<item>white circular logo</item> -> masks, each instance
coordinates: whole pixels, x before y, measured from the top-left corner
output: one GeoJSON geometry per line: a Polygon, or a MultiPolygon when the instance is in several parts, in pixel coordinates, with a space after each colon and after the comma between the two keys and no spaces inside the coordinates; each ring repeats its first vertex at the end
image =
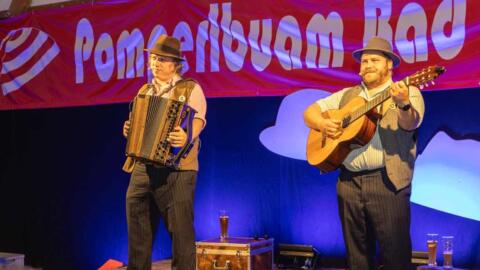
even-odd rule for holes
{"type": "Polygon", "coordinates": [[[60,50],[54,39],[46,33],[36,28],[28,27],[11,30],[6,37],[0,43],[0,84],[4,96],[20,88],[36,76],[59,54],[60,50]]]}

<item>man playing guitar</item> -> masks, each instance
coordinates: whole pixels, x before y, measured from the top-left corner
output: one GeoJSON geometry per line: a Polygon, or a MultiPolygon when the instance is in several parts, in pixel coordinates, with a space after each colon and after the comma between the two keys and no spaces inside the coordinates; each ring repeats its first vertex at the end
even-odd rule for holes
{"type": "Polygon", "coordinates": [[[390,44],[387,40],[377,37],[372,37],[365,48],[353,52],[353,56],[360,65],[360,74],[362,81],[359,85],[343,89],[309,106],[303,115],[307,126],[317,132],[321,132],[327,140],[334,140],[344,133],[345,119],[326,118],[325,111],[342,109],[350,101],[359,96],[367,101],[371,100],[388,88],[390,98],[372,110],[378,115],[373,126],[373,137],[369,141],[351,148],[341,164],[339,179],[337,183],[337,194],[344,239],[347,250],[347,259],[350,269],[376,269],[375,262],[376,244],[378,240],[383,259],[384,269],[393,270],[411,269],[410,207],[411,184],[416,153],[416,140],[415,131],[422,121],[424,113],[424,102],[419,89],[402,81],[393,83],[392,78],[393,69],[400,64],[400,58],[393,52],[390,44]]]}

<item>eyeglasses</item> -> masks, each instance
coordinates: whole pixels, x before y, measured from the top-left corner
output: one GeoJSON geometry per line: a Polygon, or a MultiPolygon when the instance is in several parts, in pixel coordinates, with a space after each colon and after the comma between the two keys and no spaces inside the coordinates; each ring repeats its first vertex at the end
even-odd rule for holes
{"type": "Polygon", "coordinates": [[[169,57],[162,56],[153,54],[151,54],[150,57],[151,61],[162,62],[174,62],[175,60],[173,58],[169,57]]]}

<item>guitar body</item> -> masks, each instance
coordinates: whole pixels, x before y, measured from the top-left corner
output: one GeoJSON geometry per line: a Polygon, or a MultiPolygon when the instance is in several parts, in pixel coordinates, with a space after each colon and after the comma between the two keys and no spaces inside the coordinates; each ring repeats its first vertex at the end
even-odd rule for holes
{"type": "MultiPolygon", "coordinates": [[[[366,145],[372,138],[375,132],[377,121],[382,115],[372,110],[361,116],[344,127],[341,135],[336,138],[332,138],[326,137],[324,133],[311,129],[307,142],[307,161],[312,165],[318,168],[323,172],[329,172],[338,168],[353,149],[366,145]]],[[[363,98],[358,96],[351,100],[342,108],[338,110],[329,110],[322,113],[323,118],[341,120],[349,117],[353,111],[365,105],[367,101],[363,98]]]]}

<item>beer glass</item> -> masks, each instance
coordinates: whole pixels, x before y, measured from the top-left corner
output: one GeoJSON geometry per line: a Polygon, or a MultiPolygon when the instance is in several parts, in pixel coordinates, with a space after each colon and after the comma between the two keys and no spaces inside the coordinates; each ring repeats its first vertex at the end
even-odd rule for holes
{"type": "Polygon", "coordinates": [[[429,233],[428,235],[427,233],[427,237],[428,257],[428,266],[436,266],[437,264],[436,257],[437,253],[438,239],[438,234],[433,233],[429,233]]]}
{"type": "Polygon", "coordinates": [[[220,210],[219,213],[219,220],[221,232],[220,237],[220,238],[223,242],[228,236],[228,225],[229,219],[228,212],[225,210],[220,210]]]}
{"type": "Polygon", "coordinates": [[[443,247],[443,257],[444,259],[443,268],[449,269],[453,268],[452,258],[453,256],[453,236],[444,236],[442,237],[443,247]]]}

